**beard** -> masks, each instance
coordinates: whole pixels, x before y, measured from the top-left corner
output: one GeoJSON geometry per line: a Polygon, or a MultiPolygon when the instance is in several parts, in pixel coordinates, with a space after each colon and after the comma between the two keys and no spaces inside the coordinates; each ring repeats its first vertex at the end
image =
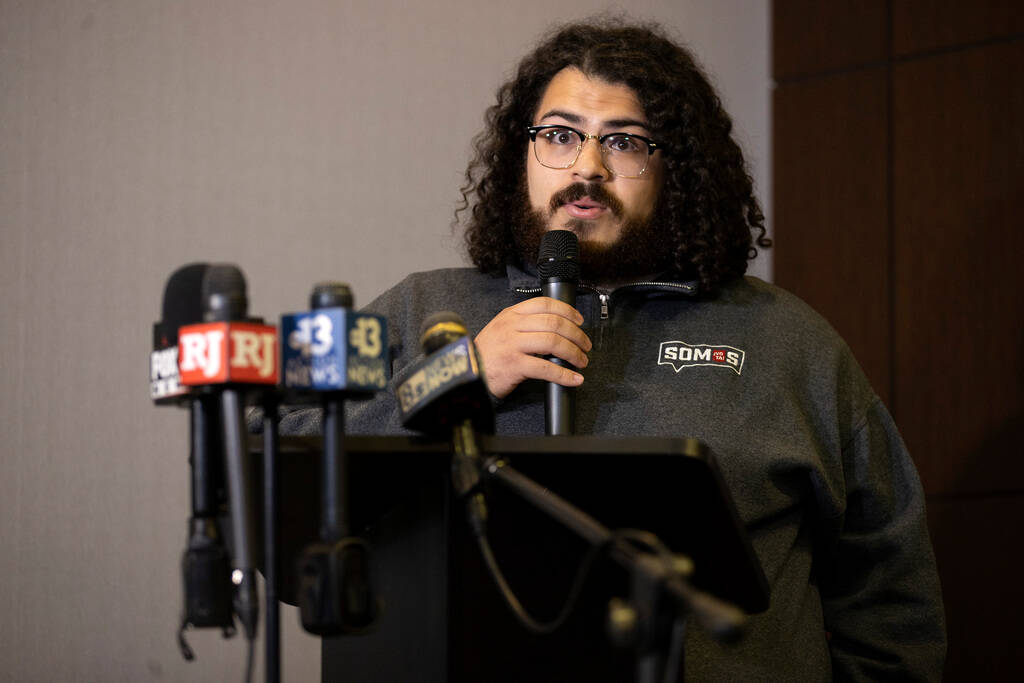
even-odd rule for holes
{"type": "Polygon", "coordinates": [[[628,215],[618,198],[611,194],[603,185],[595,183],[575,183],[555,193],[545,212],[531,208],[525,187],[521,187],[519,194],[519,214],[514,235],[517,251],[524,264],[532,264],[536,262],[543,235],[548,231],[552,215],[564,204],[586,196],[606,206],[623,224],[617,240],[610,243],[601,243],[586,238],[593,228],[592,221],[569,218],[560,228],[574,232],[579,237],[581,273],[581,279],[585,282],[597,284],[630,281],[660,274],[671,269],[674,263],[674,255],[670,247],[666,249],[666,241],[670,235],[660,202],[650,217],[644,218],[628,215]]]}

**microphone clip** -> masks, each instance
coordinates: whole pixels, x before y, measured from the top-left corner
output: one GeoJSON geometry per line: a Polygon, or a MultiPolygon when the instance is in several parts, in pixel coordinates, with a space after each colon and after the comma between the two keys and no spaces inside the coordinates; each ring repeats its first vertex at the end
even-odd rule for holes
{"type": "Polygon", "coordinates": [[[326,637],[366,632],[375,622],[379,609],[373,587],[369,545],[362,538],[349,536],[332,543],[318,543],[308,546],[299,561],[299,608],[303,628],[310,633],[326,637]]]}
{"type": "Polygon", "coordinates": [[[189,628],[221,628],[225,639],[236,635],[232,603],[231,570],[230,556],[224,544],[215,518],[194,516],[190,521],[190,535],[187,547],[182,557],[182,568],[184,595],[184,610],[178,634],[178,643],[183,656],[188,661],[194,660],[194,654],[184,637],[184,632],[189,628]]]}

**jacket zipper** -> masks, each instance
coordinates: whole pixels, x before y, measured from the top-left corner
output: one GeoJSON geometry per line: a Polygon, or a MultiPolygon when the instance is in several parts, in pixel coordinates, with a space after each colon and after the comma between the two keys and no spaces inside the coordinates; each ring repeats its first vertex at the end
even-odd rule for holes
{"type": "MultiPolygon", "coordinates": [[[[597,294],[600,304],[600,320],[607,320],[609,317],[609,306],[611,294],[598,289],[591,285],[580,283],[577,287],[589,290],[597,294]]],[[[538,288],[516,288],[515,290],[517,293],[530,295],[539,294],[543,291],[539,286],[538,288]]]]}
{"type": "MultiPolygon", "coordinates": [[[[617,291],[628,288],[648,286],[653,286],[661,288],[676,289],[692,294],[696,290],[694,286],[688,284],[661,282],[642,281],[622,285],[609,292],[605,292],[589,284],[580,283],[578,286],[596,293],[600,302],[600,320],[607,320],[610,316],[610,304],[611,296],[617,291]]],[[[517,292],[523,294],[538,294],[542,292],[542,288],[515,288],[517,292]]]]}
{"type": "MultiPolygon", "coordinates": [[[[663,289],[677,289],[689,294],[694,293],[695,287],[689,284],[643,281],[622,285],[609,292],[605,292],[592,285],[580,283],[578,287],[592,291],[597,295],[600,305],[599,319],[596,325],[596,337],[593,348],[602,349],[604,335],[610,316],[610,305],[613,294],[621,289],[649,286],[657,287],[663,289]]],[[[534,288],[515,288],[516,293],[534,295],[542,293],[543,289],[539,287],[534,288]]]]}

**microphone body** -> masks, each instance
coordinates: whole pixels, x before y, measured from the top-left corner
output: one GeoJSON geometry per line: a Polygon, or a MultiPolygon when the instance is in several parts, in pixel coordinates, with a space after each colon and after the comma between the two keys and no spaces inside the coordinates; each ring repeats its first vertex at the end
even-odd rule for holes
{"type": "MultiPolygon", "coordinates": [[[[184,608],[182,626],[222,628],[227,636],[235,631],[231,600],[230,559],[218,521],[223,500],[223,486],[219,408],[213,395],[182,384],[180,380],[178,339],[180,327],[200,322],[203,318],[202,286],[209,267],[207,263],[194,263],[179,268],[169,277],[164,291],[162,319],[153,326],[153,348],[150,365],[150,394],[155,404],[189,407],[191,491],[191,514],[188,524],[188,541],[181,563],[182,568],[184,608]]],[[[187,659],[193,655],[181,636],[180,643],[187,659]]]]}
{"type": "Polygon", "coordinates": [[[480,484],[481,457],[476,435],[478,431],[494,433],[494,416],[483,372],[473,344],[461,319],[454,313],[445,312],[433,315],[424,322],[420,345],[428,356],[415,364],[407,377],[396,389],[403,426],[426,433],[451,435],[453,447],[451,470],[452,482],[456,495],[466,502],[468,519],[475,536],[482,537],[486,532],[487,510],[480,484]]]}
{"type": "Polygon", "coordinates": [[[308,632],[323,636],[360,632],[370,626],[377,617],[377,604],[371,580],[370,549],[364,540],[352,535],[348,503],[349,462],[344,446],[344,401],[346,397],[367,398],[374,392],[386,387],[388,377],[386,320],[380,316],[352,312],[353,299],[348,286],[340,283],[323,283],[316,286],[311,297],[312,311],[281,316],[282,365],[286,390],[296,402],[318,401],[323,409],[323,449],[321,461],[321,516],[318,542],[305,548],[299,561],[299,606],[302,625],[308,632]]]}
{"type": "MultiPolygon", "coordinates": [[[[580,276],[578,239],[574,233],[564,230],[553,230],[545,233],[542,237],[537,266],[541,281],[542,294],[576,307],[576,291],[580,276]]],[[[575,431],[575,388],[549,382],[545,394],[545,427],[547,435],[572,435],[575,431]]],[[[550,361],[562,367],[573,367],[568,362],[556,357],[549,357],[550,361]]]]}
{"type": "Polygon", "coordinates": [[[236,267],[228,265],[211,265],[203,283],[204,323],[182,326],[179,331],[179,367],[181,383],[219,396],[225,474],[231,518],[233,548],[231,582],[234,586],[234,608],[248,640],[254,639],[259,617],[259,605],[256,587],[255,532],[256,527],[253,500],[253,474],[247,446],[247,434],[243,410],[249,391],[253,388],[272,388],[279,380],[276,328],[245,317],[247,305],[244,277],[236,267]]]}

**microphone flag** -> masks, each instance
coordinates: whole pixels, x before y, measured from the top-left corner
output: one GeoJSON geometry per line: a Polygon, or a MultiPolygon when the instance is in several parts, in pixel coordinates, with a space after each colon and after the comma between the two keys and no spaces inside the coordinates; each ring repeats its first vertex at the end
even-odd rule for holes
{"type": "Polygon", "coordinates": [[[374,392],[387,388],[389,370],[387,360],[387,322],[383,316],[365,313],[358,313],[344,307],[328,307],[310,311],[283,315],[281,319],[281,366],[285,388],[298,390],[374,392]]]}

